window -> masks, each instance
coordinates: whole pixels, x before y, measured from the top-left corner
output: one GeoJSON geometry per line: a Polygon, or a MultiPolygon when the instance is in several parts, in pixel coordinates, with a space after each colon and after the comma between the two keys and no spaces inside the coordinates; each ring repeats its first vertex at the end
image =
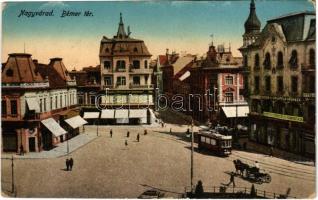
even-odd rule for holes
{"type": "Polygon", "coordinates": [[[297,92],[298,84],[298,77],[296,76],[292,76],[291,79],[291,88],[293,93],[296,93],[297,92]]]}
{"type": "Polygon", "coordinates": [[[233,102],[234,99],[233,92],[226,92],[225,95],[225,102],[233,102]]]}
{"type": "Polygon", "coordinates": [[[105,51],[106,52],[108,53],[109,52],[109,48],[106,48],[105,51]]]}
{"type": "Polygon", "coordinates": [[[90,104],[95,104],[95,97],[96,96],[92,95],[90,97],[90,104]]]}
{"type": "Polygon", "coordinates": [[[46,106],[46,98],[43,99],[44,107],[44,112],[46,112],[47,111],[46,106]]]}
{"type": "Polygon", "coordinates": [[[84,97],[81,95],[78,96],[78,101],[80,105],[84,104],[84,97]]]}
{"type": "Polygon", "coordinates": [[[260,67],[259,64],[259,54],[255,54],[254,63],[254,68],[257,69],[260,67]]]}
{"type": "Polygon", "coordinates": [[[50,110],[53,110],[53,97],[50,97],[50,110]]]}
{"type": "Polygon", "coordinates": [[[2,110],[2,115],[7,115],[7,105],[6,100],[2,100],[1,104],[2,110]]]}
{"type": "Polygon", "coordinates": [[[55,109],[59,108],[58,107],[58,96],[55,96],[55,109]]]}
{"type": "Polygon", "coordinates": [[[228,85],[233,85],[233,76],[226,76],[225,79],[225,84],[228,85]]]}
{"type": "Polygon", "coordinates": [[[146,59],[144,62],[144,66],[147,70],[148,66],[148,61],[146,59]]]}
{"type": "Polygon", "coordinates": [[[277,68],[283,68],[283,54],[280,50],[277,55],[277,68]]]}
{"type": "Polygon", "coordinates": [[[62,94],[60,97],[60,108],[62,108],[63,107],[62,102],[62,94]]]}
{"type": "Polygon", "coordinates": [[[17,115],[17,100],[12,100],[10,101],[11,109],[11,115],[17,115]]]}
{"type": "Polygon", "coordinates": [[[248,65],[248,59],[246,55],[244,57],[244,67],[247,67],[248,65]]]}
{"type": "Polygon", "coordinates": [[[113,85],[112,84],[112,77],[108,76],[104,77],[104,85],[109,86],[113,85]]]}
{"type": "Polygon", "coordinates": [[[6,75],[10,77],[13,77],[13,70],[9,68],[6,72],[6,75]]]}
{"type": "Polygon", "coordinates": [[[205,144],[205,137],[201,136],[201,142],[204,142],[205,144]]]}
{"type": "Polygon", "coordinates": [[[265,69],[270,69],[271,67],[271,61],[270,54],[268,52],[265,54],[265,58],[263,64],[263,65],[265,69]]]}
{"type": "Polygon", "coordinates": [[[136,52],[138,51],[136,47],[135,47],[133,51],[136,52]]]}
{"type": "Polygon", "coordinates": [[[117,77],[117,85],[126,85],[126,77],[117,77]]]}
{"type": "Polygon", "coordinates": [[[266,76],[265,79],[265,91],[270,92],[271,90],[271,77],[270,76],[266,76]]]}
{"type": "Polygon", "coordinates": [[[145,75],[145,83],[147,86],[148,82],[148,75],[145,75]]]}
{"type": "Polygon", "coordinates": [[[315,93],[315,76],[309,76],[309,84],[307,85],[308,89],[308,92],[311,93],[315,93]]]}
{"type": "Polygon", "coordinates": [[[133,85],[140,85],[140,77],[138,76],[134,76],[133,79],[133,85]]]}
{"type": "Polygon", "coordinates": [[[111,68],[111,62],[109,61],[104,61],[104,69],[110,70],[109,69],[111,68]]]}
{"type": "Polygon", "coordinates": [[[118,60],[116,64],[117,70],[124,71],[126,66],[125,63],[125,61],[123,60],[118,60]]]}
{"type": "Polygon", "coordinates": [[[138,69],[140,68],[140,61],[138,60],[134,60],[133,63],[133,68],[138,69]]]}
{"type": "Polygon", "coordinates": [[[257,94],[259,93],[259,76],[255,76],[254,79],[254,93],[257,94]]]}
{"type": "Polygon", "coordinates": [[[40,101],[40,106],[39,104],[40,109],[40,113],[42,113],[43,109],[42,111],[42,105],[43,103],[41,98],[40,101]]]}
{"type": "Polygon", "coordinates": [[[283,81],[283,76],[277,76],[277,92],[283,92],[283,86],[284,88],[283,81]]]}
{"type": "Polygon", "coordinates": [[[297,51],[295,50],[293,50],[291,54],[291,57],[290,58],[289,63],[292,68],[296,68],[298,65],[297,51]]]}
{"type": "Polygon", "coordinates": [[[315,68],[315,50],[314,49],[310,49],[309,56],[309,63],[311,68],[315,68]]]}
{"type": "Polygon", "coordinates": [[[216,140],[212,138],[211,139],[211,145],[216,145],[216,140]]]}
{"type": "Polygon", "coordinates": [[[206,138],[206,143],[209,144],[210,144],[211,140],[210,138],[206,138]]]}

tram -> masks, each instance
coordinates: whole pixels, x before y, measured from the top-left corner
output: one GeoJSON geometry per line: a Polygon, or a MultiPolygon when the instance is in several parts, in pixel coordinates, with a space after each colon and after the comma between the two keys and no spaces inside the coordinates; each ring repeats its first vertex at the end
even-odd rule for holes
{"type": "Polygon", "coordinates": [[[212,129],[210,130],[200,130],[198,134],[198,146],[199,150],[206,149],[221,156],[228,156],[231,154],[232,144],[232,136],[228,136],[220,134],[218,131],[212,129]]]}

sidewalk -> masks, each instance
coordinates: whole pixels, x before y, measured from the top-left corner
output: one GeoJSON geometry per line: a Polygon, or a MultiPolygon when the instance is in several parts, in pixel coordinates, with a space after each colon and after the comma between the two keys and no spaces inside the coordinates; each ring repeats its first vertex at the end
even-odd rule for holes
{"type": "MultiPolygon", "coordinates": [[[[51,158],[55,158],[67,155],[67,141],[62,142],[64,143],[60,143],[53,149],[48,151],[34,152],[26,153],[22,156],[18,154],[14,153],[2,153],[1,158],[7,159],[12,157],[12,154],[15,159],[38,159],[51,158]]],[[[78,149],[97,138],[96,132],[92,129],[87,131],[85,132],[87,133],[82,133],[69,140],[68,139],[69,149],[69,153],[70,153],[78,149]]]]}

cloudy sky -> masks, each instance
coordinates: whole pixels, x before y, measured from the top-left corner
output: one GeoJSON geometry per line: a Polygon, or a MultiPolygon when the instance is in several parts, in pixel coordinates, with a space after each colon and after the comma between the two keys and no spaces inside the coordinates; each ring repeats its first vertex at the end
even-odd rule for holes
{"type": "MultiPolygon", "coordinates": [[[[51,57],[62,57],[68,69],[79,68],[87,66],[100,64],[98,56],[100,41],[103,35],[111,37],[117,33],[120,12],[122,12],[125,26],[130,25],[131,37],[144,40],[149,50],[153,54],[153,58],[160,54],[164,54],[166,48],[180,52],[184,52],[201,55],[205,53],[211,40],[210,34],[214,35],[214,44],[220,44],[231,45],[234,55],[240,56],[238,49],[242,43],[242,35],[244,31],[244,23],[249,13],[249,1],[202,1],[198,2],[188,1],[184,2],[168,1],[159,1],[155,2],[145,1],[138,1],[122,2],[14,2],[3,4],[2,13],[2,62],[6,61],[9,53],[25,52],[30,53],[42,63],[48,63],[51,57]],[[54,16],[18,17],[22,10],[28,11],[49,11],[53,10],[54,16]],[[61,17],[63,10],[68,11],[82,12],[81,16],[75,17],[61,17]],[[82,16],[85,11],[91,11],[94,15],[90,17],[82,16]]],[[[308,0],[256,0],[256,10],[263,28],[267,20],[289,13],[308,10],[312,11],[314,8],[308,0]]]]}

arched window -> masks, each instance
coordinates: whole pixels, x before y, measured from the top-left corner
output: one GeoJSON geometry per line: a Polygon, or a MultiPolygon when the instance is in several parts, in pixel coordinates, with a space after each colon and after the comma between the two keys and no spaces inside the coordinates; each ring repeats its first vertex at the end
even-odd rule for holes
{"type": "Polygon", "coordinates": [[[259,64],[259,54],[255,54],[254,63],[254,68],[257,69],[260,67],[259,64]]]}
{"type": "Polygon", "coordinates": [[[124,69],[125,71],[125,61],[123,60],[118,60],[116,64],[117,70],[123,71],[124,69]]]}
{"type": "Polygon", "coordinates": [[[314,49],[310,49],[309,56],[309,63],[311,68],[315,68],[315,50],[314,49]]]}
{"type": "Polygon", "coordinates": [[[298,60],[297,56],[298,58],[297,51],[295,50],[293,50],[291,54],[291,56],[289,62],[289,63],[292,68],[296,68],[298,65],[298,60]]]}
{"type": "Polygon", "coordinates": [[[271,61],[270,54],[268,52],[265,54],[265,58],[263,64],[263,65],[265,69],[270,69],[271,67],[271,61]]]}
{"type": "Polygon", "coordinates": [[[138,51],[136,47],[132,50],[135,52],[137,52],[138,51]]]}
{"type": "Polygon", "coordinates": [[[144,62],[144,67],[147,68],[148,68],[148,61],[146,59],[144,62]]]}
{"type": "Polygon", "coordinates": [[[280,50],[277,55],[277,68],[283,68],[283,54],[280,50]]]}
{"type": "Polygon", "coordinates": [[[6,72],[6,74],[8,77],[12,77],[13,75],[13,70],[12,69],[8,69],[6,72]]]}
{"type": "Polygon", "coordinates": [[[246,55],[244,57],[244,67],[248,67],[248,59],[246,55]]]}

